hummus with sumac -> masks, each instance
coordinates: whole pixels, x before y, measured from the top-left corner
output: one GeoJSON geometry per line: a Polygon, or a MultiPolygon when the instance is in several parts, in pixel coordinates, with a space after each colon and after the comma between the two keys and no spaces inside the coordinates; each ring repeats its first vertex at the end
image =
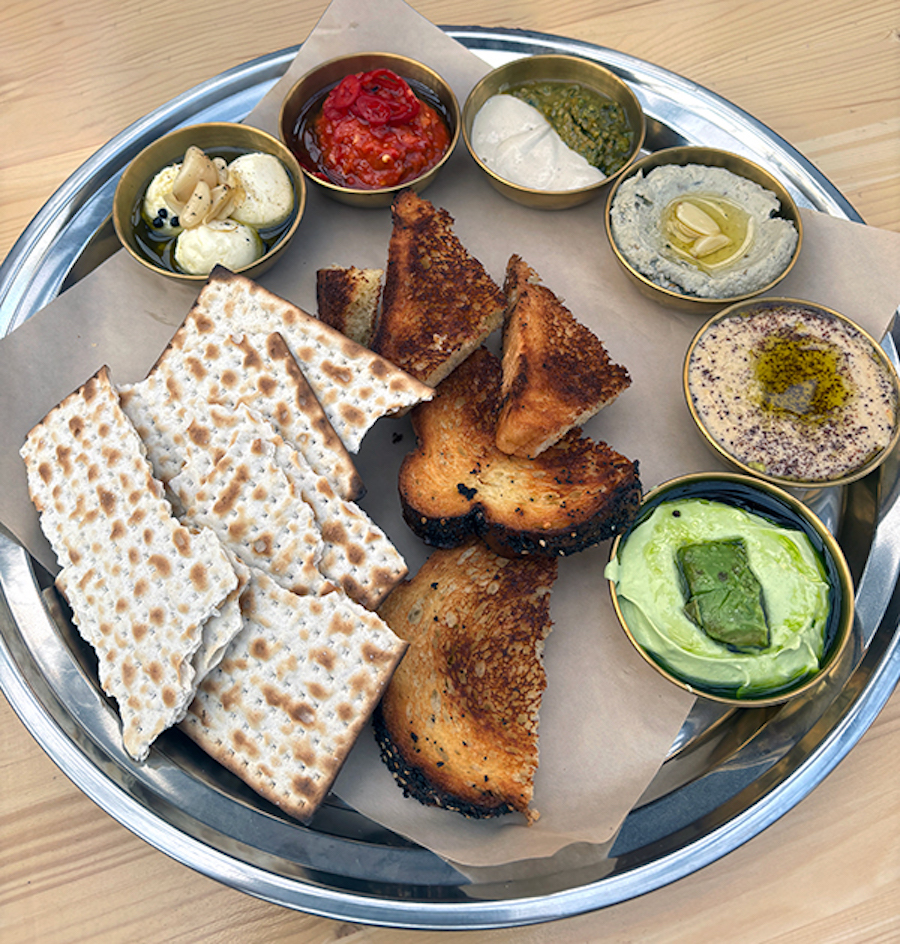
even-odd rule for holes
{"type": "Polygon", "coordinates": [[[689,352],[686,370],[687,392],[698,421],[724,452],[751,469],[771,477],[801,482],[822,482],[846,477],[884,451],[892,441],[897,425],[897,380],[887,364],[878,357],[871,339],[849,322],[821,309],[796,303],[758,304],[755,309],[717,319],[701,333],[689,352]]]}

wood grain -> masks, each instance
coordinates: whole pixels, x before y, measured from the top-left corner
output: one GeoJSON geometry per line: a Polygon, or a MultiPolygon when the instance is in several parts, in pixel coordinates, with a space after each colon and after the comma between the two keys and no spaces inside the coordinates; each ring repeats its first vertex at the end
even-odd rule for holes
{"type": "MultiPolygon", "coordinates": [[[[809,797],[757,838],[700,872],[641,898],[592,914],[534,927],[481,933],[404,932],[364,927],[292,912],[245,896],[189,870],[132,835],[80,793],[43,753],[5,702],[0,698],[0,941],[49,943],[85,941],[221,942],[416,944],[465,942],[664,942],[729,940],[733,944],[840,944],[900,941],[900,695],[895,694],[859,745],[809,797]]],[[[500,26],[558,33],[624,51],[684,75],[733,101],[787,139],[837,185],[870,224],[900,232],[900,15],[890,0],[760,0],[748,4],[731,0],[526,0],[417,0],[415,8],[437,24],[500,26]]],[[[59,0],[7,0],[0,9],[0,255],[5,255],[46,200],[93,152],[133,121],[195,84],[245,60],[303,41],[325,7],[325,0],[222,0],[215,5],[173,0],[63,3],[59,0]]]]}

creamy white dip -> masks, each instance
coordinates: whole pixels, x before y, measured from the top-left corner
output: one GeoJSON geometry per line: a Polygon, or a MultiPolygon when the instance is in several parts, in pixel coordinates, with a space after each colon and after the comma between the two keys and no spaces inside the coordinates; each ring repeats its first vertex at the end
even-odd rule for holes
{"type": "Polygon", "coordinates": [[[601,171],[587,162],[585,158],[567,146],[539,110],[512,95],[498,94],[488,99],[474,117],[471,137],[473,149],[481,161],[496,174],[511,183],[539,190],[565,191],[579,189],[606,179],[601,171]]]}
{"type": "Polygon", "coordinates": [[[868,339],[848,323],[820,311],[798,305],[783,305],[758,309],[749,315],[734,314],[710,325],[692,348],[687,367],[688,391],[696,414],[711,436],[729,455],[758,472],[785,480],[822,482],[848,475],[887,447],[897,425],[897,400],[893,377],[874,353],[868,339]]]}

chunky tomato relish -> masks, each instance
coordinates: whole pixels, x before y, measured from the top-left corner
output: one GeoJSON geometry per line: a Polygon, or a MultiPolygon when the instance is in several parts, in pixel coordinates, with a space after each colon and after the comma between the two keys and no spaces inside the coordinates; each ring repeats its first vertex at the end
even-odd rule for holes
{"type": "Polygon", "coordinates": [[[348,75],[330,92],[314,125],[320,165],[326,177],[339,185],[359,189],[377,189],[398,185],[416,178],[439,162],[449,145],[450,137],[447,125],[435,109],[417,97],[408,83],[392,71],[383,68],[367,72],[348,75]]]}

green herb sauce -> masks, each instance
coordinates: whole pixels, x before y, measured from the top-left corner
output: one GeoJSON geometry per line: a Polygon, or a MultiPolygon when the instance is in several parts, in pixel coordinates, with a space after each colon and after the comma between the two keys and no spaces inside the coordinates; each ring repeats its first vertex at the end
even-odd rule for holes
{"type": "Polygon", "coordinates": [[[551,81],[527,83],[509,88],[506,92],[526,102],[541,112],[567,145],[606,175],[614,173],[626,163],[634,141],[634,133],[622,108],[617,102],[593,90],[578,84],[551,81]]]}

